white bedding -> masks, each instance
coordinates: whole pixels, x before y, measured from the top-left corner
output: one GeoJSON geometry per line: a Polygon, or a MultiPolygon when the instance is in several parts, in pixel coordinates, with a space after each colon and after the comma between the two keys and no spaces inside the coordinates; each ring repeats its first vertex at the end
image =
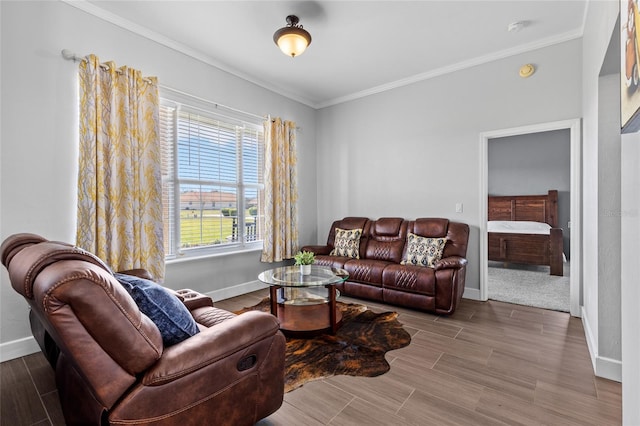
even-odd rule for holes
{"type": "Polygon", "coordinates": [[[545,223],[529,221],[488,221],[488,226],[487,228],[488,232],[507,233],[541,234],[549,235],[551,227],[549,224],[545,223]]]}

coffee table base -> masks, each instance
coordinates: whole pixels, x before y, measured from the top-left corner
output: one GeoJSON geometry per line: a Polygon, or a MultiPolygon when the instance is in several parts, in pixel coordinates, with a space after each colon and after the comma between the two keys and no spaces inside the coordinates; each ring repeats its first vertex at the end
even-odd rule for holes
{"type": "Polygon", "coordinates": [[[342,325],[342,312],[336,306],[335,311],[335,326],[332,326],[330,319],[330,307],[328,302],[323,303],[307,305],[300,305],[281,303],[277,303],[277,317],[280,322],[280,328],[286,335],[303,337],[326,333],[333,333],[342,325]]]}
{"type": "Polygon", "coordinates": [[[329,293],[329,300],[323,299],[317,299],[317,302],[312,299],[306,300],[302,303],[290,303],[278,301],[277,291],[281,287],[275,286],[270,286],[270,297],[271,313],[279,319],[280,323],[280,328],[285,334],[296,337],[312,336],[323,333],[329,333],[334,334],[342,323],[342,313],[336,304],[336,291],[335,286],[327,286],[329,293]]]}

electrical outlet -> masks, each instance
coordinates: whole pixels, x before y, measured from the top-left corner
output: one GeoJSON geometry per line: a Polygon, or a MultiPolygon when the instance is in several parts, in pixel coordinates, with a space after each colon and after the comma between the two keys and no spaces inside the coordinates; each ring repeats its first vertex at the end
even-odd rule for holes
{"type": "Polygon", "coordinates": [[[463,211],[463,203],[456,203],[455,208],[456,213],[462,213],[463,211]]]}

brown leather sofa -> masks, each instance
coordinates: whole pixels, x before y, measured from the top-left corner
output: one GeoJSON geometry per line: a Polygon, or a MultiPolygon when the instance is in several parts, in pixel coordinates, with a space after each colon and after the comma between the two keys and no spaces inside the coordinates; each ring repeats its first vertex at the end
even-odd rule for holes
{"type": "MultiPolygon", "coordinates": [[[[68,425],[231,425],[250,425],[276,411],[283,402],[285,338],[279,330],[279,323],[273,315],[254,311],[237,315],[214,307],[211,298],[189,290],[177,292],[197,324],[198,333],[170,347],[164,347],[159,329],[138,307],[133,299],[102,261],[93,255],[68,244],[50,241],[33,234],[16,234],[6,239],[0,248],[2,263],[7,267],[12,285],[28,302],[33,335],[54,368],[62,409],[68,425]]],[[[145,271],[135,270],[127,273],[145,276],[145,271]]]]}
{"type": "Polygon", "coordinates": [[[389,217],[373,220],[363,217],[347,217],[332,223],[326,245],[309,245],[301,249],[316,253],[316,264],[345,269],[349,274],[348,280],[338,287],[342,294],[367,299],[382,301],[387,303],[440,314],[453,314],[464,290],[467,260],[465,260],[469,234],[469,225],[442,218],[420,218],[413,220],[389,217]],[[406,264],[401,264],[406,249],[408,232],[424,237],[438,238],[446,237],[447,239],[441,259],[435,263],[433,268],[406,264]],[[347,257],[329,255],[335,246],[336,228],[351,230],[362,229],[359,250],[359,259],[347,257]]]}

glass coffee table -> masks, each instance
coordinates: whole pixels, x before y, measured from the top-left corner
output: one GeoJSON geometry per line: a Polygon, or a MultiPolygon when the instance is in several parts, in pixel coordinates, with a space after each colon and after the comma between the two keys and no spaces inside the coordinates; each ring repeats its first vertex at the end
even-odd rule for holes
{"type": "Polygon", "coordinates": [[[306,275],[302,274],[299,266],[282,267],[265,271],[259,274],[258,279],[262,282],[270,286],[270,301],[271,313],[279,319],[281,331],[293,335],[311,335],[323,332],[330,332],[334,335],[341,323],[342,313],[336,306],[336,299],[339,294],[336,285],[347,280],[348,272],[342,269],[312,265],[310,273],[306,275]]]}

